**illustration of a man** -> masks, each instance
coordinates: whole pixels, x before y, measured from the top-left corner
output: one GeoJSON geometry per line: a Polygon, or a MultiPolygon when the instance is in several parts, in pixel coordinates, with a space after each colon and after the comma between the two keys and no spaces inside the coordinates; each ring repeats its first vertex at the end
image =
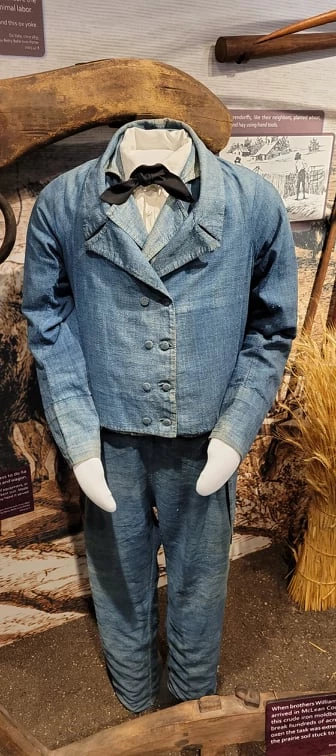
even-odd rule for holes
{"type": "Polygon", "coordinates": [[[295,156],[296,180],[296,200],[300,199],[299,198],[300,190],[302,186],[303,199],[306,199],[306,172],[307,168],[306,164],[303,160],[300,152],[296,152],[295,156]]]}

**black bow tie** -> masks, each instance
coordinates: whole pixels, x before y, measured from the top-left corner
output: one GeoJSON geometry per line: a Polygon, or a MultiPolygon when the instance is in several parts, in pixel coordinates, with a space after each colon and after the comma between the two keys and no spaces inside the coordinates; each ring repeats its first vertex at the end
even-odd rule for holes
{"type": "MultiPolygon", "coordinates": [[[[142,165],[134,170],[127,181],[120,181],[103,192],[100,198],[104,201],[110,204],[123,204],[129,197],[137,187],[156,184],[162,187],[170,194],[176,198],[189,202],[194,202],[193,198],[183,181],[176,175],[172,173],[162,164],[156,164],[152,166],[142,165]]],[[[107,175],[114,176],[117,175],[107,171],[107,175]]]]}

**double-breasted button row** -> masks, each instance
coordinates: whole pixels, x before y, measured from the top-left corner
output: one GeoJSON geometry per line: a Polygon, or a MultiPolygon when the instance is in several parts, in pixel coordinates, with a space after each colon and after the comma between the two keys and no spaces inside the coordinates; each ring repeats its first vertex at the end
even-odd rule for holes
{"type": "MultiPolygon", "coordinates": [[[[158,385],[162,391],[166,394],[173,388],[170,382],[166,380],[161,380],[158,385]]],[[[167,339],[161,339],[158,343],[159,349],[162,351],[168,351],[171,347],[171,342],[167,339]]],[[[168,417],[162,417],[159,421],[163,426],[169,428],[172,424],[172,420],[168,417]]],[[[152,391],[152,384],[149,382],[143,382],[142,387],[143,391],[148,392],[152,391]]],[[[150,350],[155,346],[153,340],[149,339],[144,342],[145,349],[150,350]]],[[[145,415],[142,420],[143,425],[147,426],[151,425],[153,421],[151,417],[145,415]]],[[[146,297],[141,297],[140,302],[142,306],[146,306],[149,302],[146,297]]],[[[169,400],[169,396],[164,396],[165,399],[169,400]]]]}
{"type": "MultiPolygon", "coordinates": [[[[162,381],[159,383],[159,387],[160,387],[162,391],[166,392],[170,391],[172,387],[170,383],[166,381],[162,381]]],[[[151,391],[152,385],[148,382],[144,382],[142,385],[143,391],[147,392],[151,391]]]]}
{"type": "MultiPolygon", "coordinates": [[[[168,427],[172,425],[172,423],[171,419],[167,418],[163,418],[159,421],[166,427],[168,427]]],[[[147,417],[143,417],[143,425],[147,426],[151,425],[152,421],[152,418],[145,416],[147,417]]]]}
{"type": "MultiPolygon", "coordinates": [[[[170,348],[170,343],[168,340],[164,339],[159,342],[159,346],[160,350],[165,351],[169,350],[170,348]]],[[[144,345],[147,350],[151,350],[154,346],[154,342],[151,340],[146,340],[144,344],[144,345]]]]}
{"type": "MultiPolygon", "coordinates": [[[[140,304],[142,307],[146,307],[149,306],[150,302],[150,301],[149,297],[145,296],[141,296],[139,302],[140,300],[140,304]]],[[[161,304],[165,306],[169,306],[171,303],[169,299],[165,298],[163,298],[161,302],[161,304]]]]}

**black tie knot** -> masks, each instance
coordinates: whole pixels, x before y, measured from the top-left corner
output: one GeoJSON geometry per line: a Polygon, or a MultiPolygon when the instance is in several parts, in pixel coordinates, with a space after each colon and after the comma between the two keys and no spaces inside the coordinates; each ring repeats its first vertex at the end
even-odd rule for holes
{"type": "Polygon", "coordinates": [[[169,171],[164,165],[160,164],[156,164],[152,166],[141,165],[137,167],[130,175],[130,179],[136,179],[139,185],[144,186],[149,186],[149,185],[161,182],[165,178],[172,174],[169,171]]]}
{"type": "MultiPolygon", "coordinates": [[[[193,198],[183,181],[178,176],[170,172],[163,164],[156,164],[152,166],[141,165],[136,168],[131,174],[129,179],[125,181],[120,181],[103,192],[100,199],[111,204],[123,204],[138,186],[148,186],[154,184],[161,186],[170,194],[176,198],[189,202],[194,202],[193,198]]],[[[107,171],[107,174],[115,178],[120,178],[115,174],[107,171]]]]}

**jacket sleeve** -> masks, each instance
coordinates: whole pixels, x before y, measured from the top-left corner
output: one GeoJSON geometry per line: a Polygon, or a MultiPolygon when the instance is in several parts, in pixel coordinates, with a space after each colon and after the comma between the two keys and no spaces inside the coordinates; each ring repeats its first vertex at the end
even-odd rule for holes
{"type": "Polygon", "coordinates": [[[253,208],[254,237],[252,241],[254,249],[254,264],[251,281],[248,316],[243,343],[222,404],[219,418],[210,436],[219,438],[237,450],[242,458],[247,454],[274,400],[281,381],[293,338],[296,334],[297,310],[297,268],[294,243],[286,210],[279,195],[270,183],[260,177],[261,186],[258,182],[253,208]]]}
{"type": "Polygon", "coordinates": [[[23,303],[22,310],[28,322],[28,343],[36,362],[37,374],[46,418],[56,443],[65,458],[71,466],[88,458],[100,456],[100,429],[98,417],[89,388],[85,360],[82,350],[73,296],[65,267],[62,246],[56,228],[55,215],[55,200],[51,183],[41,193],[33,209],[28,227],[24,274],[23,303]]]}

